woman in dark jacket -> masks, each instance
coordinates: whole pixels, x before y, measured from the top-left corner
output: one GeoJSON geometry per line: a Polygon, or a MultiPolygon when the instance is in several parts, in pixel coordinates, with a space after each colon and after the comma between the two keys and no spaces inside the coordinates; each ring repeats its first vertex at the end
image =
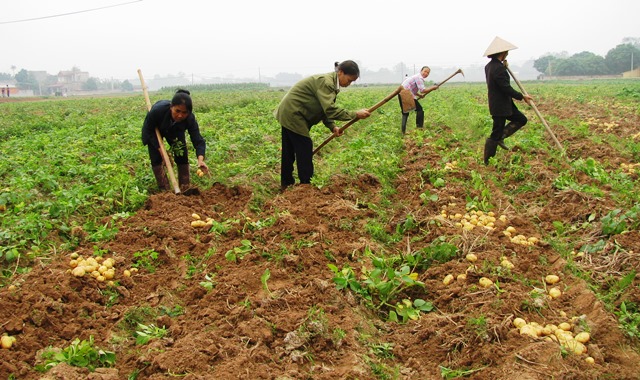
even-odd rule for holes
{"type": "Polygon", "coordinates": [[[192,111],[192,102],[189,91],[178,89],[171,101],[163,100],[156,102],[146,116],[142,128],[142,143],[148,146],[149,155],[153,172],[160,190],[169,190],[169,183],[163,167],[163,160],[160,150],[160,144],[155,131],[156,127],[169,144],[171,153],[178,168],[178,180],[181,187],[190,185],[190,179],[188,153],[186,142],[185,131],[188,132],[196,153],[198,166],[203,172],[208,172],[208,168],[204,160],[206,149],[206,143],[199,130],[199,126],[192,111]]]}
{"type": "Polygon", "coordinates": [[[509,51],[517,47],[504,40],[496,37],[484,54],[492,60],[485,66],[486,81],[488,90],[488,100],[490,113],[493,119],[493,125],[491,135],[485,142],[484,155],[484,162],[486,166],[489,162],[489,159],[495,156],[496,152],[498,146],[508,150],[508,148],[504,143],[504,139],[510,136],[525,125],[528,122],[526,116],[520,112],[512,99],[523,100],[528,104],[532,98],[528,95],[524,95],[511,87],[509,75],[504,63],[509,51]],[[509,123],[505,125],[508,119],[509,123]]]}

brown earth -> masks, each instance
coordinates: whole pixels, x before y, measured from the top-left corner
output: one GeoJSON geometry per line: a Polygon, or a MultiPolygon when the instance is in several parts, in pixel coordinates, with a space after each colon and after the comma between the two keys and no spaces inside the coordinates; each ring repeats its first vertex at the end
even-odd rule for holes
{"type": "MultiPolygon", "coordinates": [[[[600,217],[612,208],[606,197],[598,199],[577,192],[553,189],[554,172],[541,162],[531,162],[531,175],[544,185],[537,190],[520,194],[514,203],[490,182],[495,215],[505,215],[507,221],[492,231],[463,231],[441,213],[465,213],[467,189],[458,185],[434,188],[420,176],[425,167],[442,167],[441,157],[430,150],[429,143],[418,145],[408,138],[403,169],[396,182],[397,196],[384,200],[377,178],[365,175],[357,178],[335,176],[329,187],[296,186],[269,200],[259,215],[251,210],[252,188],[216,185],[190,197],[168,193],[152,195],[142,210],[122,223],[115,239],[98,247],[87,241],[75,252],[88,257],[98,249],[116,260],[116,284],[111,287],[90,277],[77,278],[68,273],[71,256],[64,252],[36,265],[30,274],[16,275],[13,286],[0,289],[0,330],[18,338],[11,350],[0,350],[0,378],[35,379],[124,379],[139,370],[138,379],[182,378],[187,379],[441,379],[441,369],[467,369],[470,379],[640,379],[640,356],[621,332],[614,317],[580,279],[565,271],[565,262],[546,241],[529,247],[512,243],[502,232],[508,224],[527,237],[540,237],[553,231],[552,220],[572,224],[595,212],[600,217]],[[369,309],[351,292],[337,289],[327,264],[352,267],[358,272],[363,265],[371,267],[363,251],[390,254],[364,230],[382,200],[396,206],[385,227],[390,234],[411,215],[419,227],[408,230],[394,254],[426,248],[439,236],[457,236],[458,258],[418,273],[425,288],[402,296],[432,301],[436,309],[407,324],[389,323],[369,309]],[[61,364],[44,374],[34,371],[42,350],[49,346],[64,348],[75,338],[88,340],[92,336],[97,347],[116,352],[116,368],[93,371],[61,364]],[[516,316],[545,325],[574,320],[574,330],[589,328],[592,338],[587,347],[596,364],[586,364],[584,355],[564,355],[556,342],[520,335],[512,323],[516,316]],[[153,316],[143,322],[167,327],[168,336],[137,346],[130,325],[133,315],[153,316]],[[550,273],[560,274],[563,294],[559,299],[541,298],[542,304],[531,308],[533,285],[543,287],[542,277],[550,273]],[[191,226],[193,212],[219,222],[232,220],[222,234],[191,226]],[[129,277],[122,275],[138,259],[135,255],[152,249],[160,254],[156,262],[129,277]],[[464,255],[474,252],[482,262],[465,279],[446,286],[441,280],[448,274],[458,275],[469,269],[464,255]],[[243,247],[243,239],[251,243],[247,252],[235,262],[225,259],[225,252],[243,247]],[[511,273],[495,270],[504,255],[515,265],[511,273]],[[484,289],[476,284],[480,276],[490,277],[500,285],[484,289]],[[427,191],[438,196],[439,201],[424,203],[419,194],[427,191]],[[376,355],[381,347],[391,348],[386,359],[376,355]],[[393,378],[375,374],[384,365],[393,378]],[[260,281],[267,268],[271,273],[267,282],[260,281]],[[210,281],[210,291],[200,284],[210,281]]],[[[637,231],[616,237],[616,245],[624,248],[626,256],[609,246],[602,254],[585,256],[576,263],[592,270],[596,280],[639,266],[640,237],[637,231]]],[[[584,150],[615,165],[629,160],[608,147],[583,140],[565,139],[560,140],[574,160],[584,150]]],[[[469,158],[467,171],[454,168],[448,175],[471,181],[470,171],[497,170],[469,158]]],[[[561,118],[576,108],[558,111],[561,118]]],[[[594,236],[584,236],[584,243],[594,241],[594,236]]],[[[500,152],[500,160],[513,154],[500,152]]],[[[539,109],[552,113],[544,103],[539,109]]]]}

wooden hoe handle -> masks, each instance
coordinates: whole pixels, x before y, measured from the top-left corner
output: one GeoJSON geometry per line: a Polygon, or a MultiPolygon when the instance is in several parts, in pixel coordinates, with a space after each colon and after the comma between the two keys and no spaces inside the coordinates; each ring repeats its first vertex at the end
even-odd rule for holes
{"type": "MultiPolygon", "coordinates": [[[[536,114],[543,124],[547,131],[551,136],[562,155],[565,155],[565,152],[562,146],[549,126],[546,121],[541,114],[532,99],[529,103],[534,110],[536,114]]],[[[509,67],[507,62],[505,60],[505,66],[507,70],[518,86],[523,94],[528,96],[528,94],[521,83],[515,76],[509,67]]]]}
{"type": "MultiPolygon", "coordinates": [[[[371,107],[367,109],[370,113],[374,111],[389,101],[389,100],[398,95],[403,88],[402,86],[399,86],[394,92],[390,94],[382,100],[371,107]]],[[[314,155],[337,135],[334,133],[316,148],[313,152],[314,155]]],[[[360,119],[352,119],[340,128],[338,129],[341,133],[360,119]]]]}

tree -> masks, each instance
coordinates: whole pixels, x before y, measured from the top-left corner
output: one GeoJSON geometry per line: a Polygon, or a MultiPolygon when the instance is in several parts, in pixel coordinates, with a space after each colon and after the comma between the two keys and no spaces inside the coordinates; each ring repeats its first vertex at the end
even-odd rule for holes
{"type": "Polygon", "coordinates": [[[533,65],[535,69],[541,73],[548,75],[553,75],[551,70],[551,66],[556,59],[554,56],[550,55],[546,55],[544,56],[539,58],[534,61],[533,65]]]}
{"type": "Polygon", "coordinates": [[[29,89],[34,90],[39,89],[39,85],[37,79],[32,76],[27,70],[23,69],[17,73],[14,77],[17,83],[17,87],[25,89],[29,89]]]}
{"type": "Polygon", "coordinates": [[[630,43],[617,45],[614,49],[609,50],[605,57],[606,64],[610,72],[614,74],[618,74],[640,67],[640,49],[632,44],[630,43]],[[633,67],[631,67],[632,63],[632,55],[633,57],[633,67]]]}
{"type": "Polygon", "coordinates": [[[92,91],[94,91],[98,89],[98,81],[96,78],[90,77],[82,86],[83,90],[92,91]]]}
{"type": "Polygon", "coordinates": [[[126,80],[121,83],[121,90],[124,91],[133,91],[133,85],[127,80],[126,80]]]}

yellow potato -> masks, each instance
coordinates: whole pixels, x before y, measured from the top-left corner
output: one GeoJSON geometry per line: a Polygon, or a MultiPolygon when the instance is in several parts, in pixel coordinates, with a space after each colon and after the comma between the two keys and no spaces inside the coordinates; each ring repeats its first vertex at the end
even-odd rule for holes
{"type": "Polygon", "coordinates": [[[200,220],[195,220],[191,222],[191,226],[194,227],[203,227],[207,225],[208,224],[204,221],[200,220]]]}
{"type": "Polygon", "coordinates": [[[581,343],[585,343],[589,342],[590,338],[590,334],[587,332],[580,332],[575,336],[575,340],[581,343]]]}
{"type": "Polygon", "coordinates": [[[547,275],[545,278],[545,282],[552,285],[555,284],[560,281],[560,280],[559,276],[555,275],[547,275]]]}
{"type": "Polygon", "coordinates": [[[518,328],[520,328],[525,325],[526,325],[526,321],[522,318],[515,318],[513,322],[513,325],[518,328]]]}
{"type": "Polygon", "coordinates": [[[479,285],[484,288],[487,288],[493,285],[493,281],[491,279],[484,277],[483,277],[479,279],[479,285]]]}

